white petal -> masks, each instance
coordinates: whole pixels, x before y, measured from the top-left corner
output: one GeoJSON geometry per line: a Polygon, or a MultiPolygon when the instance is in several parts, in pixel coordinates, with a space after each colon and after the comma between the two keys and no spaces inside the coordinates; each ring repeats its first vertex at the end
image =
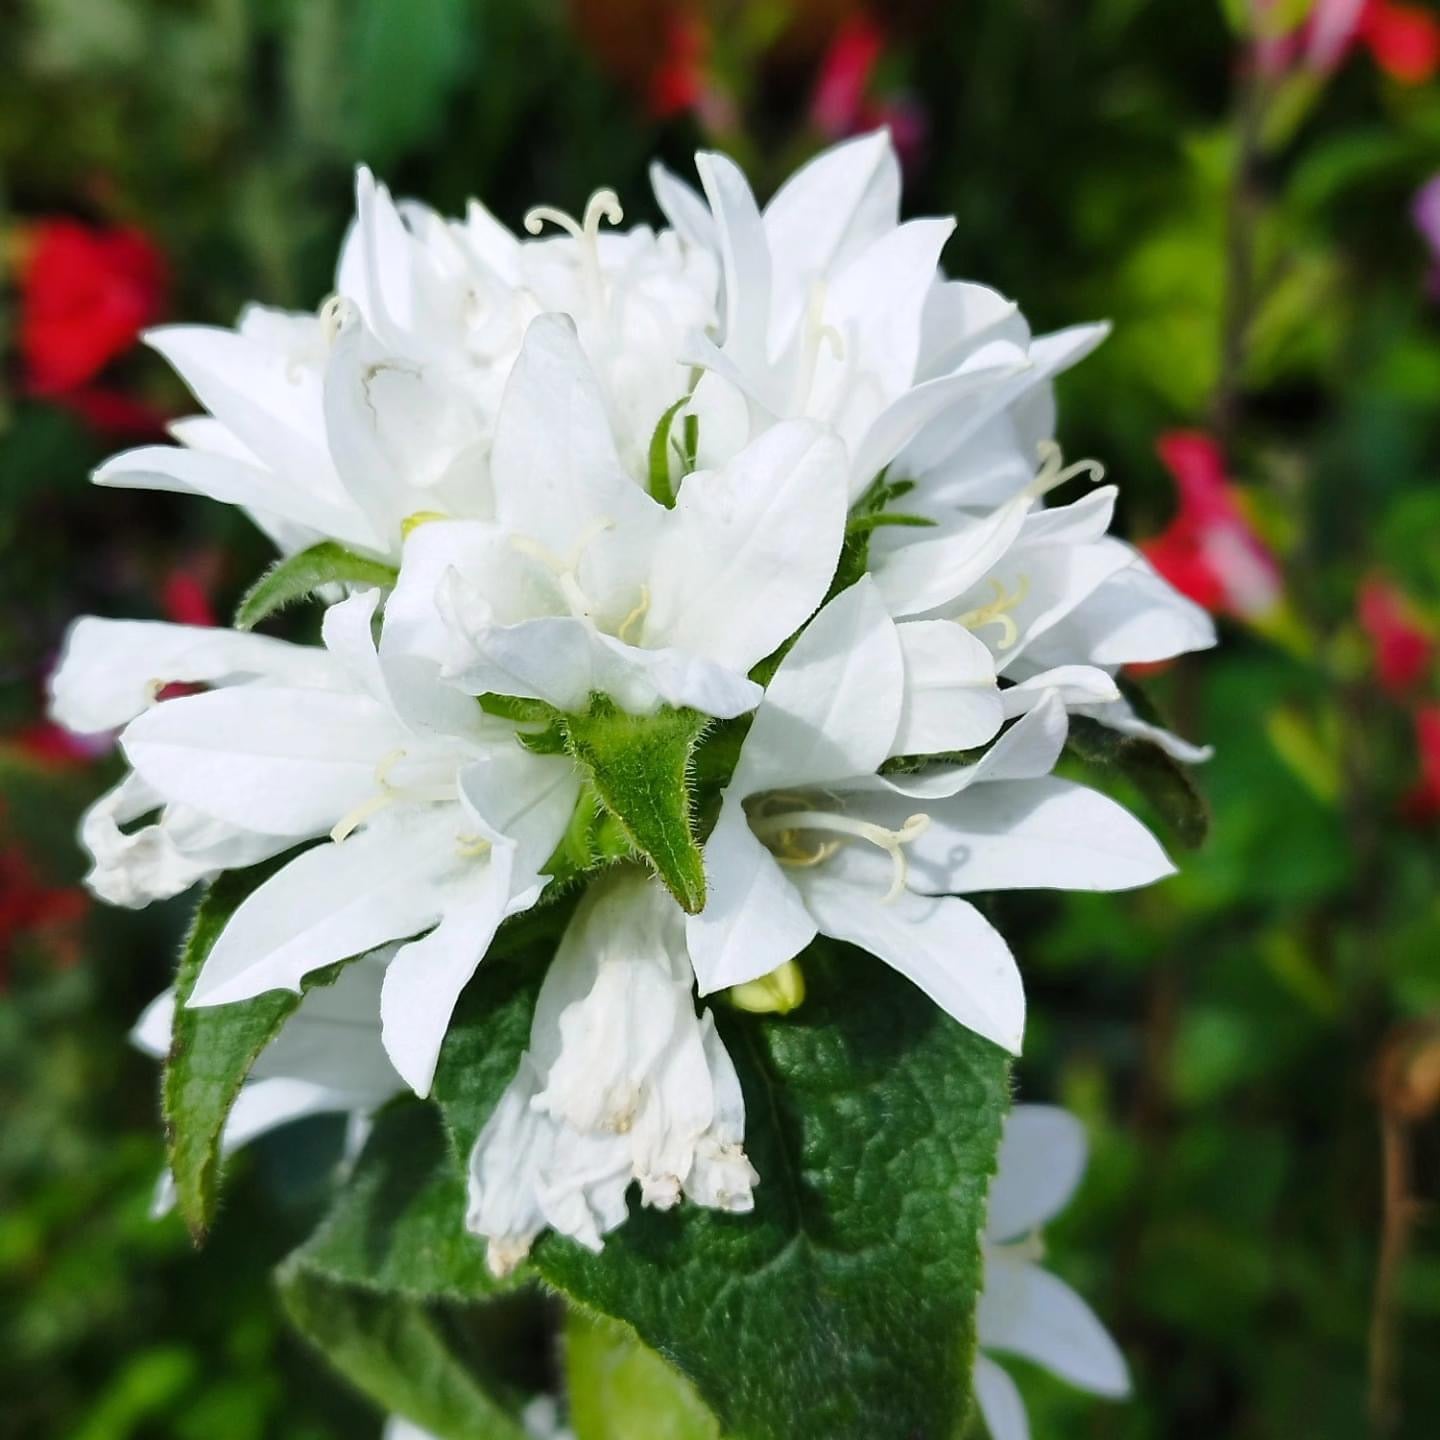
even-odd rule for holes
{"type": "Polygon", "coordinates": [[[324,842],[299,855],[242,902],[214,946],[195,985],[189,1004],[204,1006],[244,999],[271,989],[298,989],[300,980],[309,972],[424,930],[440,919],[448,897],[441,884],[463,866],[476,864],[457,855],[455,829],[428,816],[383,814],[342,844],[324,842]]]}
{"type": "Polygon", "coordinates": [[[904,674],[899,638],[868,576],[830,601],[800,635],[773,676],[748,735],[730,788],[738,797],[783,785],[791,789],[871,773],[889,755],[900,719],[904,674]]]}
{"type": "Polygon", "coordinates": [[[479,885],[467,887],[472,895],[464,905],[450,905],[438,926],[427,935],[402,947],[387,968],[381,1002],[384,1047],[396,1071],[419,1096],[429,1094],[440,1049],[460,994],[477,969],[510,905],[514,847],[496,842],[487,858],[475,862],[483,877],[479,885]]]}
{"type": "Polygon", "coordinates": [[[163,1059],[170,1050],[175,1004],[175,995],[172,987],[164,990],[149,1003],[130,1031],[129,1038],[131,1043],[144,1054],[156,1059],[163,1059]]]}
{"type": "Polygon", "coordinates": [[[1067,1284],[1035,1265],[992,1259],[987,1264],[986,1284],[976,1313],[980,1339],[985,1348],[1005,1351],[1029,1359],[1079,1388],[1116,1399],[1129,1394],[1129,1371],[1123,1356],[1088,1304],[1067,1284]]]}
{"type": "Polygon", "coordinates": [[[947,621],[917,621],[897,625],[905,666],[904,700],[897,734],[891,745],[891,755],[920,755],[968,749],[984,744],[999,730],[1003,717],[1001,695],[996,685],[993,660],[987,647],[962,627],[947,621]]]}
{"type": "Polygon", "coordinates": [[[973,1376],[975,1396],[991,1440],[1030,1440],[1030,1429],[1023,1401],[1013,1380],[1000,1366],[982,1354],[976,1354],[973,1376]]]}
{"type": "Polygon", "coordinates": [[[700,152],[695,163],[714,217],[724,279],[725,309],[723,340],[725,353],[746,371],[763,371],[768,361],[767,346],[771,299],[771,269],[770,250],[762,220],[746,179],[734,162],[720,153],[700,152]]]}
{"type": "Polygon", "coordinates": [[[168,800],[183,803],[230,823],[269,834],[299,837],[322,833],[379,790],[376,767],[404,745],[409,737],[385,708],[361,694],[251,686],[166,701],[130,723],[121,736],[121,746],[132,767],[168,800]]]}
{"type": "Polygon", "coordinates": [[[915,532],[925,537],[885,552],[877,562],[874,580],[891,614],[899,617],[919,615],[956,601],[988,575],[1014,545],[1033,502],[1022,496],[980,520],[964,519],[934,535],[924,530],[915,532]]]}
{"type": "Polygon", "coordinates": [[[1024,1027],[1025,999],[1018,969],[1005,941],[972,905],[952,897],[924,897],[905,890],[891,902],[885,899],[891,878],[889,859],[848,847],[815,869],[796,869],[794,881],[822,933],[861,946],[913,982],[955,1020],[1014,1054],[1020,1051],[1024,1027]]]}
{"type": "Polygon", "coordinates": [[[1126,735],[1154,743],[1174,759],[1183,764],[1200,764],[1213,757],[1212,747],[1194,745],[1164,728],[1142,720],[1127,700],[1122,697],[1107,703],[1071,704],[1073,713],[1091,718],[1126,735]]]}
{"type": "Polygon", "coordinates": [[[887,130],[878,130],[830,147],[790,176],[766,206],[762,224],[774,268],[775,320],[778,333],[786,334],[804,308],[810,283],[833,275],[897,224],[900,193],[899,165],[887,130]]]}
{"type": "Polygon", "coordinates": [[[707,249],[717,245],[714,221],[704,201],[694,189],[657,161],[651,164],[649,173],[653,191],[662,212],[673,228],[688,244],[707,249]]]}
{"type": "Polygon", "coordinates": [[[1164,581],[1143,559],[1135,555],[1129,564],[1113,573],[1071,617],[1063,638],[1057,634],[1055,642],[1084,645],[1084,657],[1098,666],[1158,662],[1184,653],[1213,647],[1218,642],[1212,617],[1164,581]]]}
{"type": "Polygon", "coordinates": [[[980,345],[996,340],[1006,340],[1022,348],[1027,347],[1030,339],[1029,329],[1015,302],[987,286],[963,281],[940,281],[932,287],[927,299],[923,317],[920,378],[929,379],[953,370],[980,345]]]}
{"type": "Polygon", "coordinates": [[[250,508],[304,530],[309,536],[333,538],[365,550],[377,548],[377,536],[358,509],[325,493],[298,487],[292,480],[242,460],[185,448],[147,445],[107,459],[93,474],[94,483],[111,488],[144,489],[205,496],[223,503],[250,508]]]}
{"type": "Polygon", "coordinates": [[[66,637],[59,663],[49,680],[51,714],[57,723],[77,733],[97,733],[119,727],[151,707],[160,689],[171,683],[229,684],[241,680],[263,678],[288,683],[323,685],[334,681],[335,672],[327,657],[311,648],[223,628],[83,617],[72,625],[66,637]]]}
{"type": "Polygon", "coordinates": [[[1074,713],[1082,713],[1081,707],[1105,705],[1118,699],[1120,693],[1114,679],[1107,670],[1088,665],[1063,665],[1041,672],[1004,690],[1001,696],[1006,718],[1013,718],[1026,713],[1052,691],[1059,695],[1061,703],[1074,713]]]}
{"type": "Polygon", "coordinates": [[[1006,1242],[1025,1236],[1061,1212],[1077,1188],[1086,1168],[1088,1147],[1084,1128],[1074,1116],[1059,1106],[1024,1104],[1013,1107],[1006,1119],[995,1176],[990,1189],[986,1235],[991,1241],[1006,1242]]]}
{"type": "Polygon", "coordinates": [[[845,454],[838,441],[813,424],[794,422],[773,427],[718,472],[694,474],[687,479],[661,536],[652,572],[650,607],[644,619],[644,643],[686,649],[743,673],[782,643],[811,615],[824,597],[838,558],[846,521],[845,454]]]}
{"type": "Polygon", "coordinates": [[[724,803],[719,821],[705,845],[706,903],[702,911],[686,918],[687,944],[702,995],[767,974],[803,949],[815,936],[816,924],[776,860],[752,833],[742,807],[733,792],[724,803]]]}
{"type": "MultiPolygon", "coordinates": [[[[957,796],[929,803],[930,826],[909,846],[912,886],[926,893],[947,894],[1030,888],[1117,891],[1147,885],[1176,872],[1156,839],[1127,809],[1097,792],[1065,780],[1045,777],[1031,780],[973,785],[957,796]]],[[[898,797],[886,803],[886,810],[897,815],[906,804],[898,797]]]]}
{"type": "Polygon", "coordinates": [[[544,314],[532,321],[506,387],[497,420],[491,463],[497,520],[505,527],[545,547],[564,559],[601,523],[621,531],[658,524],[661,507],[624,473],[614,445],[603,397],[568,316],[544,314]]]}

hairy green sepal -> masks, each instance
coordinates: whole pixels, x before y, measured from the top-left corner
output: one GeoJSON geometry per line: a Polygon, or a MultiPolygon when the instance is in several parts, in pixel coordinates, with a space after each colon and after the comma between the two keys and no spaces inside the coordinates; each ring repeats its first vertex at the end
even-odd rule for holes
{"type": "Polygon", "coordinates": [[[284,607],[308,597],[326,585],[341,584],[393,587],[398,577],[396,568],[378,560],[358,554],[332,541],[325,541],[274,563],[246,593],[237,607],[234,624],[239,630],[248,630],[284,607]]]}

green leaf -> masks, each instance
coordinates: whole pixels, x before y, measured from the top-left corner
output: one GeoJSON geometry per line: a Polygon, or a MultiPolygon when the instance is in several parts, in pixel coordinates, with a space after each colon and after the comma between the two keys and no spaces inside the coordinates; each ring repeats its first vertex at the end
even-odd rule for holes
{"type": "Polygon", "coordinates": [[[710,720],[694,710],[665,707],[650,716],[635,716],[622,711],[607,696],[593,695],[588,713],[562,716],[567,750],[584,768],[602,805],[615,818],[635,851],[648,861],[686,913],[698,913],[704,906],[705,882],[702,855],[693,830],[690,770],[693,753],[710,720]]]}
{"type": "MultiPolygon", "coordinates": [[[[539,1241],[532,1262],[544,1279],[589,1309],[623,1321],[692,1383],[734,1440],[831,1440],[842,1435],[951,1437],[967,1411],[985,1199],[1007,1101],[1008,1063],[997,1048],[954,1023],[910,984],[876,960],[848,947],[815,945],[804,954],[807,1002],[785,1019],[715,1012],[747,1098],[747,1150],[761,1176],[752,1215],[726,1215],[685,1204],[665,1213],[635,1207],[598,1256],[553,1234],[539,1241]]],[[[466,1153],[495,1102],[479,1103],[459,1083],[465,1063],[496,1055],[486,1016],[473,1011],[452,1029],[442,1061],[450,1087],[437,1090],[460,1152],[466,1153]]]]}
{"type": "Polygon", "coordinates": [[[631,1440],[642,1435],[648,1440],[719,1440],[719,1426],[689,1382],[654,1352],[640,1342],[629,1327],[570,1306],[567,1313],[565,1355],[571,1427],[579,1440],[631,1440]]]}
{"type": "MultiPolygon", "coordinates": [[[[267,992],[250,1000],[192,1010],[185,1005],[208,954],[237,907],[281,862],[272,862],[222,876],[209,890],[199,908],[183,948],[175,982],[175,1012],[171,1048],[164,1067],[161,1093],[167,1133],[168,1162],[176,1184],[177,1207],[198,1244],[204,1237],[212,1220],[218,1193],[221,1136],[227,1116],[254,1061],[301,1002],[301,995],[290,991],[267,992]]],[[[336,965],[308,976],[304,988],[331,983],[342,968],[336,965]]]]}
{"type": "Polygon", "coordinates": [[[1202,845],[1209,831],[1209,809],[1189,770],[1154,742],[1121,733],[1086,717],[1071,717],[1067,749],[1089,767],[1116,772],[1136,788],[1183,845],[1193,849],[1202,845]]]}
{"type": "Polygon", "coordinates": [[[448,1332],[444,1316],[413,1300],[344,1286],[311,1271],[292,1256],[276,1275],[282,1302],[291,1321],[340,1373],[387,1412],[399,1413],[443,1440],[524,1440],[525,1431],[462,1355],[457,1337],[448,1332]]]}
{"type": "Polygon", "coordinates": [[[650,495],[668,508],[673,508],[676,502],[676,492],[670,478],[669,457],[669,437],[674,417],[689,400],[691,396],[685,395],[668,407],[660,417],[652,434],[648,452],[648,478],[650,495]]]}
{"type": "Polygon", "coordinates": [[[275,563],[247,592],[237,608],[234,624],[238,629],[248,630],[278,610],[308,596],[327,584],[345,583],[393,587],[399,574],[395,568],[383,562],[357,554],[334,542],[325,541],[275,563]]]}
{"type": "Polygon", "coordinates": [[[499,1292],[500,1288],[485,1266],[485,1245],[465,1229],[466,1189],[463,1170],[449,1150],[436,1107],[406,1099],[382,1113],[351,1176],[341,1188],[324,1222],[292,1257],[292,1262],[333,1281],[420,1299],[469,1300],[499,1292]]]}

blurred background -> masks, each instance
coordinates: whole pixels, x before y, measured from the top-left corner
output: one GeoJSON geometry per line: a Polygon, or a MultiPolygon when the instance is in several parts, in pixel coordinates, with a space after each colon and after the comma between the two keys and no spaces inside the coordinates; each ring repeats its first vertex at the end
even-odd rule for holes
{"type": "Polygon", "coordinates": [[[1038,330],[1108,315],[1116,336],[1063,383],[1061,436],[1068,456],[1098,455],[1122,486],[1123,526],[1175,583],[1221,617],[1223,647],[1145,679],[1177,728],[1217,749],[1198,775],[1213,823],[1176,880],[1133,897],[1011,896],[1005,927],[1024,963],[1034,1018],[1018,1092],[1072,1106],[1090,1126],[1095,1155],[1081,1196],[1049,1234],[1052,1265],[1087,1293],[1130,1355],[1138,1393],[1127,1406],[1093,1401],[1017,1364],[1037,1437],[1433,1437],[1440,1423],[1440,658],[1440,9],[1372,0],[558,0],[9,0],[0,10],[0,545],[0,1433],[22,1437],[330,1440],[378,1433],[378,1422],[282,1330],[266,1271],[312,1220],[336,1139],[322,1124],[293,1127],[239,1161],[214,1240],[196,1257],[178,1221],[146,1217],[161,1154],[153,1067],[127,1045],[129,1023],[167,979],[188,905],[98,913],[78,886],[77,813],[118,771],[115,755],[79,747],[44,721],[43,684],[68,619],[80,611],[208,624],[224,617],[269,556],[240,517],[206,502],[89,487],[87,472],[110,451],[157,436],[188,399],[136,333],[165,317],[230,324],[246,299],[310,308],[326,297],[361,158],[395,187],[453,213],[475,192],[511,225],[541,199],[577,212],[594,186],[615,185],[632,220],[655,218],[644,169],[655,152],[685,174],[699,144],[734,152],[763,193],[821,144],[888,123],[905,158],[908,211],[959,216],[947,268],[1016,296],[1038,330]]]}

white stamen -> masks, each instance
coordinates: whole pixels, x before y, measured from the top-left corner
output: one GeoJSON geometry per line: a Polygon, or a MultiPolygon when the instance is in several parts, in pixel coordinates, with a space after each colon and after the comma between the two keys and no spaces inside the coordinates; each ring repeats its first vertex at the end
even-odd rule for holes
{"type": "Polygon", "coordinates": [[[909,816],[900,828],[893,830],[878,824],[823,810],[799,809],[761,817],[752,821],[752,830],[772,851],[780,863],[794,867],[811,867],[830,857],[848,840],[860,840],[874,845],[891,855],[893,870],[892,884],[884,897],[885,904],[892,902],[904,891],[908,877],[908,861],[903,847],[918,838],[930,824],[930,817],[922,812],[909,816]],[[801,834],[808,832],[832,833],[838,837],[808,849],[801,841],[801,834]]]}
{"type": "Polygon", "coordinates": [[[1062,468],[1063,455],[1060,446],[1052,440],[1042,440],[1037,447],[1041,463],[1034,479],[1023,493],[1038,498],[1074,478],[1083,474],[1093,483],[1100,483],[1105,477],[1106,471],[1102,463],[1093,459],[1083,459],[1062,468]]]}
{"type": "Polygon", "coordinates": [[[586,550],[602,534],[614,528],[615,522],[607,517],[597,517],[582,532],[566,556],[561,557],[531,537],[520,535],[511,536],[509,542],[514,549],[541,564],[553,575],[573,617],[590,620],[595,606],[579,583],[578,570],[586,550]]]}
{"type": "Polygon", "coordinates": [[[1019,629],[1010,612],[1025,600],[1029,592],[1029,577],[1021,573],[1014,594],[1008,593],[1002,581],[994,576],[990,582],[996,594],[995,600],[952,617],[955,622],[973,631],[989,626],[999,626],[1001,634],[995,646],[998,650],[1009,650],[1019,641],[1019,629]]]}

